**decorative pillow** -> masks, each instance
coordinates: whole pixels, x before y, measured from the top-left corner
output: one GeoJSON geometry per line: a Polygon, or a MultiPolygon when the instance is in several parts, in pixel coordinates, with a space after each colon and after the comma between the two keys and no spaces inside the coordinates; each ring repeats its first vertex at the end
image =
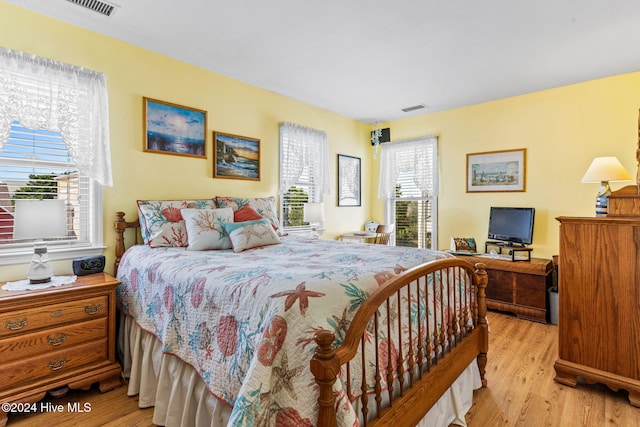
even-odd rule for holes
{"type": "Polygon", "coordinates": [[[275,197],[251,198],[229,197],[224,197],[216,196],[215,201],[218,208],[227,207],[231,207],[235,212],[248,204],[257,211],[262,216],[270,220],[275,231],[279,231],[280,225],[275,205],[275,197]]]}
{"type": "Polygon", "coordinates": [[[261,219],[264,218],[261,214],[254,209],[249,203],[238,210],[234,211],[234,222],[242,222],[261,219]]]}
{"type": "Polygon", "coordinates": [[[188,245],[187,233],[180,209],[185,208],[193,208],[200,209],[216,207],[214,199],[203,199],[199,200],[137,200],[141,230],[144,243],[153,247],[169,246],[180,247],[184,247],[188,245]]]}
{"type": "Polygon", "coordinates": [[[272,226],[271,222],[267,218],[262,218],[264,219],[242,222],[231,223],[224,225],[225,229],[228,233],[234,252],[240,252],[252,248],[269,245],[277,244],[281,243],[280,239],[272,226]]]}
{"type": "Polygon", "coordinates": [[[196,251],[205,250],[228,249],[232,247],[225,225],[233,223],[233,210],[230,208],[223,208],[219,209],[182,209],[181,212],[185,222],[188,239],[188,243],[187,250],[192,250],[196,251]]]}

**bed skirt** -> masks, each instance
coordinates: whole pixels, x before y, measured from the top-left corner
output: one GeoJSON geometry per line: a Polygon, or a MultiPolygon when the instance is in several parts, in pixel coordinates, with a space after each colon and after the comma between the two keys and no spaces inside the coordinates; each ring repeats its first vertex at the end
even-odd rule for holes
{"type": "MultiPolygon", "coordinates": [[[[139,328],[134,319],[128,316],[120,315],[118,338],[118,352],[125,376],[128,380],[128,396],[138,396],[140,408],[154,407],[153,423],[160,426],[173,427],[183,426],[204,427],[215,427],[226,426],[232,409],[211,394],[198,374],[192,367],[173,355],[163,353],[162,344],[155,336],[139,328]]],[[[426,415],[419,425],[426,427],[445,427],[451,424],[466,426],[465,415],[472,406],[473,390],[482,387],[477,362],[474,360],[426,415]]]]}

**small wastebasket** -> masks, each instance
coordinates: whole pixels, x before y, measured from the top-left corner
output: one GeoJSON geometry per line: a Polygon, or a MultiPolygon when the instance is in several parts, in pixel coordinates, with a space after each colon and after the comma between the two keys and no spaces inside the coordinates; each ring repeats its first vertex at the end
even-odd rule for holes
{"type": "Polygon", "coordinates": [[[558,288],[550,288],[548,292],[549,292],[549,303],[550,323],[558,326],[558,304],[559,306],[558,297],[558,288]]]}

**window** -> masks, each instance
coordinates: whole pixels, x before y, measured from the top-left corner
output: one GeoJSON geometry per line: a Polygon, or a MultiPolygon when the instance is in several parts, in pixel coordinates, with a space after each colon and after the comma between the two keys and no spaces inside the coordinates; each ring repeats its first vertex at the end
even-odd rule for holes
{"type": "MultiPolygon", "coordinates": [[[[0,255],[18,254],[25,250],[30,257],[34,240],[16,240],[13,235],[13,218],[15,199],[64,199],[67,222],[67,236],[46,242],[50,252],[67,251],[92,245],[93,230],[98,226],[93,219],[100,216],[100,204],[95,202],[101,199],[101,186],[92,185],[90,178],[79,172],[66,146],[58,132],[40,130],[34,131],[21,126],[18,122],[12,122],[9,140],[0,151],[0,255]]],[[[97,236],[101,244],[102,232],[97,236]]]]}
{"type": "Polygon", "coordinates": [[[79,256],[97,255],[102,253],[102,185],[112,185],[109,144],[109,130],[106,76],[101,73],[16,51],[0,48],[0,264],[28,263],[33,251],[33,240],[17,239],[14,233],[15,201],[19,199],[63,199],[67,226],[67,236],[47,240],[50,259],[66,259],[79,256]]]}
{"type": "Polygon", "coordinates": [[[328,158],[327,140],[325,132],[289,123],[281,123],[280,128],[280,218],[283,228],[290,231],[309,229],[309,224],[303,221],[303,204],[309,202],[322,202],[324,194],[329,192],[328,158]]]}
{"type": "Polygon", "coordinates": [[[395,225],[394,235],[395,245],[430,249],[434,249],[437,239],[437,137],[427,137],[387,144],[382,146],[379,196],[385,198],[385,222],[395,225]]]}

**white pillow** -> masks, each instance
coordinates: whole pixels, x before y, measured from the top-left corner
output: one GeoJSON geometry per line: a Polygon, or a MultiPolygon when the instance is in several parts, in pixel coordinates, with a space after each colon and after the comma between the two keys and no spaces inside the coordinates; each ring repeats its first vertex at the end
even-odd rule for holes
{"type": "Polygon", "coordinates": [[[233,223],[233,208],[222,208],[220,209],[181,209],[181,214],[184,219],[187,232],[188,243],[187,250],[199,251],[200,250],[209,250],[230,249],[232,246],[227,232],[225,229],[225,224],[233,223]]]}
{"type": "Polygon", "coordinates": [[[224,229],[228,232],[234,252],[240,252],[252,248],[281,243],[280,239],[273,228],[270,220],[263,218],[264,219],[226,224],[224,229]]]}

